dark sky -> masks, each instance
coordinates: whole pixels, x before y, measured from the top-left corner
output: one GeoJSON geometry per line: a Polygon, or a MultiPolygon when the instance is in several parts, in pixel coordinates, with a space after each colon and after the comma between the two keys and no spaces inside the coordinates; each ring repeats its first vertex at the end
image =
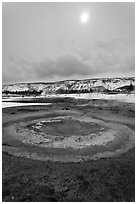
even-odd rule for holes
{"type": "Polygon", "coordinates": [[[20,82],[49,81],[68,79],[78,79],[100,77],[134,76],[135,68],[134,56],[135,56],[134,46],[135,42],[134,37],[135,39],[135,12],[134,3],[66,3],[57,3],[3,3],[2,16],[2,33],[3,55],[2,60],[3,64],[2,71],[3,83],[20,82]],[[84,23],[81,20],[81,16],[84,12],[88,15],[88,21],[84,23]]]}

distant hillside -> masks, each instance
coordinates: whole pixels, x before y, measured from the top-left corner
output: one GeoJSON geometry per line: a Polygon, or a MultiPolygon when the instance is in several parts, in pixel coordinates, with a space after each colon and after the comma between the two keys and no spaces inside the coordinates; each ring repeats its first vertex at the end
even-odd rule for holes
{"type": "Polygon", "coordinates": [[[41,96],[45,96],[48,94],[62,94],[83,93],[94,93],[96,92],[109,94],[110,93],[134,93],[135,87],[135,77],[125,77],[123,78],[103,78],[95,79],[75,80],[69,80],[56,82],[50,83],[20,83],[5,85],[2,87],[2,91],[3,95],[21,95],[26,96],[30,95],[41,96]]]}

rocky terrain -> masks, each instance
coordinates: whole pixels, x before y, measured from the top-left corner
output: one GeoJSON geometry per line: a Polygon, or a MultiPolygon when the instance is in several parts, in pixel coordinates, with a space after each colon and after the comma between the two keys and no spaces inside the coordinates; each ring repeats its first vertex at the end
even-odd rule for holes
{"type": "Polygon", "coordinates": [[[135,77],[128,77],[124,78],[101,78],[95,79],[75,80],[71,80],[61,81],[49,83],[40,82],[38,83],[20,83],[4,85],[3,84],[2,91],[3,96],[12,96],[16,95],[29,96],[45,96],[48,94],[70,94],[79,93],[77,94],[84,93],[95,93],[116,94],[122,93],[123,94],[134,93],[135,87],[135,77]]]}

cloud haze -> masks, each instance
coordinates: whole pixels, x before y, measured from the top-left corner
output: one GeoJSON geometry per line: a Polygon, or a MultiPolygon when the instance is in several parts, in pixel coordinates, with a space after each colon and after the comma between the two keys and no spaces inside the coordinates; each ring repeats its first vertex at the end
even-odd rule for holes
{"type": "Polygon", "coordinates": [[[134,48],[134,4],[128,3],[119,4],[117,3],[108,3],[110,4],[100,3],[96,4],[90,3],[85,4],[75,3],[73,7],[70,2],[70,8],[72,8],[72,16],[69,9],[63,4],[55,3],[49,4],[45,3],[44,8],[40,6],[42,4],[37,4],[27,3],[22,4],[18,3],[3,3],[3,34],[5,34],[3,38],[3,66],[2,71],[3,83],[19,82],[48,81],[67,79],[81,78],[127,76],[134,76],[135,68],[135,61],[134,57],[135,53],[134,48]],[[100,11],[104,12],[103,26],[98,27],[98,23],[101,23],[101,20],[93,23],[94,29],[90,27],[87,22],[86,28],[81,27],[84,25],[76,25],[76,19],[74,14],[79,13],[82,7],[82,6],[92,9],[93,13],[97,15],[101,17],[100,11]],[[109,30],[109,26],[111,27],[113,22],[113,27],[115,28],[114,35],[109,30]],[[56,32],[54,27],[48,25],[54,23],[56,24],[56,32]],[[30,13],[30,18],[25,17],[25,10],[27,12],[26,16],[30,13]],[[45,28],[42,27],[44,18],[45,20],[45,28]],[[119,8],[119,10],[116,15],[114,11],[119,8]],[[124,27],[120,27],[120,20],[124,27]],[[67,11],[65,16],[63,8],[67,11]],[[103,34],[107,28],[106,36],[103,34]],[[98,31],[96,36],[94,30],[98,31]],[[110,7],[113,12],[109,12],[110,7]],[[39,20],[42,20],[41,24],[39,24],[39,20]],[[34,11],[39,12],[35,15],[34,11]],[[63,33],[63,28],[68,30],[64,30],[64,36],[63,33]],[[60,15],[57,12],[62,11],[60,15]],[[66,22],[68,22],[68,26],[66,27],[66,22]],[[43,13],[47,10],[47,14],[43,13]],[[15,17],[19,17],[19,19],[15,19],[15,17]],[[49,20],[45,18],[49,16],[49,20]],[[115,16],[115,20],[111,18],[115,16]],[[9,20],[11,17],[11,25],[9,20]],[[109,10],[107,7],[109,4],[109,10]],[[32,30],[29,28],[29,24],[32,30]],[[21,32],[23,28],[23,34],[21,32]],[[24,29],[29,29],[29,31],[24,29]]]}

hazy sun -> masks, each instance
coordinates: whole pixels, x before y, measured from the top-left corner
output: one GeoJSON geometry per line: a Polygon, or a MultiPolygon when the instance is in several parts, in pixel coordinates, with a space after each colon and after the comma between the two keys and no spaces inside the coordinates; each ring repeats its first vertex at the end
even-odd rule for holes
{"type": "Polygon", "coordinates": [[[84,23],[88,22],[89,18],[89,14],[87,12],[83,12],[85,13],[82,13],[80,19],[81,17],[81,22],[84,23]]]}

